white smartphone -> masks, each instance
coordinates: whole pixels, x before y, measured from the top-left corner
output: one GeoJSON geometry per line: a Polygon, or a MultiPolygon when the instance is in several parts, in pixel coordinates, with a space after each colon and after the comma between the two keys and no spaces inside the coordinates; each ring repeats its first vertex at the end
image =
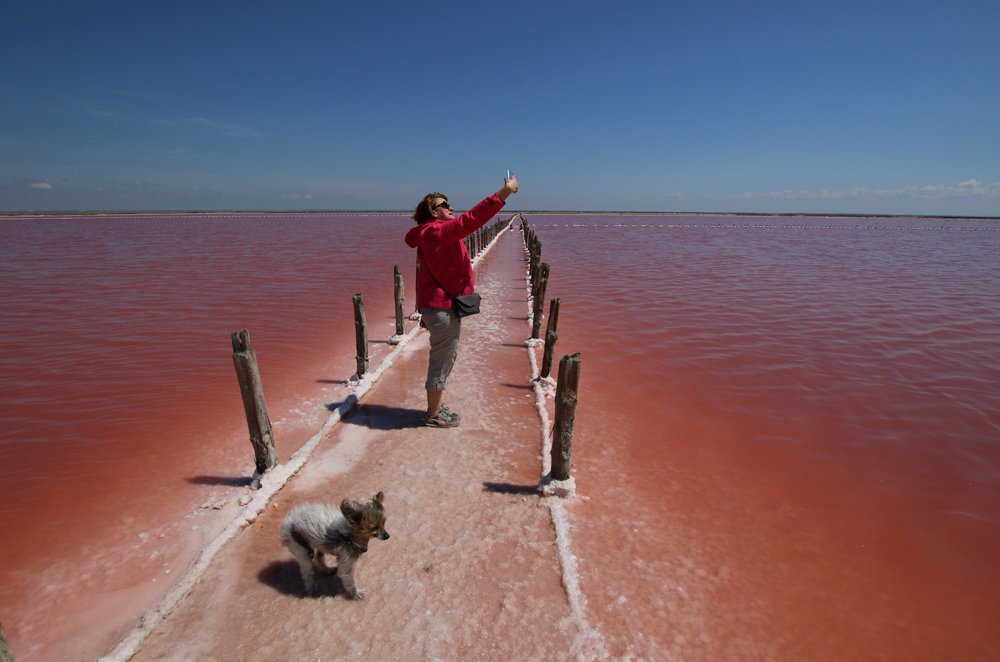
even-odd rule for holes
{"type": "Polygon", "coordinates": [[[509,168],[507,170],[507,174],[506,178],[508,181],[511,177],[511,172],[509,168]]]}

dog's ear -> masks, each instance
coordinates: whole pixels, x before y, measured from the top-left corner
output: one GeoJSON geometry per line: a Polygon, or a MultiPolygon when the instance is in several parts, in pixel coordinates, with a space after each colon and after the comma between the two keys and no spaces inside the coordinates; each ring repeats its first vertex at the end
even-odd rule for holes
{"type": "Polygon", "coordinates": [[[384,492],[380,491],[373,497],[373,502],[378,505],[382,506],[383,497],[383,493],[384,492]]]}
{"type": "Polygon", "coordinates": [[[362,513],[355,502],[348,499],[344,499],[341,504],[340,509],[345,518],[354,523],[358,522],[362,518],[362,513]]]}

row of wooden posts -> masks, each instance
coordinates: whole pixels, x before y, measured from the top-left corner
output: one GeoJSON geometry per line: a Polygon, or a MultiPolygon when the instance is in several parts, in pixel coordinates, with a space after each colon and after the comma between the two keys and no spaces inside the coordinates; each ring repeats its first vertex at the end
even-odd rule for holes
{"type": "MultiPolygon", "coordinates": [[[[578,352],[571,355],[565,355],[560,361],[556,392],[555,409],[551,455],[551,479],[556,480],[568,480],[571,474],[572,460],[572,441],[582,356],[578,352]]],[[[549,264],[541,261],[541,243],[536,234],[529,226],[526,218],[521,214],[521,224],[528,260],[528,270],[532,301],[532,340],[539,340],[543,309],[550,270],[549,264]]],[[[547,379],[550,375],[554,348],[558,335],[557,329],[560,299],[554,298],[550,303],[544,343],[543,358],[539,373],[539,379],[547,379]]]]}
{"type": "MultiPolygon", "coordinates": [[[[245,410],[250,440],[255,456],[255,471],[251,483],[252,488],[259,489],[263,475],[279,464],[275,449],[272,426],[267,411],[257,358],[250,344],[248,330],[231,332],[234,364],[245,410]]],[[[360,381],[368,371],[369,364],[367,323],[362,293],[352,295],[355,324],[356,356],[356,372],[349,380],[360,381]]],[[[512,217],[481,228],[463,240],[471,256],[475,258],[504,230],[511,224],[512,217]]],[[[403,312],[404,302],[403,278],[398,265],[394,265],[395,322],[396,335],[389,342],[397,342],[404,332],[403,312]]]]}

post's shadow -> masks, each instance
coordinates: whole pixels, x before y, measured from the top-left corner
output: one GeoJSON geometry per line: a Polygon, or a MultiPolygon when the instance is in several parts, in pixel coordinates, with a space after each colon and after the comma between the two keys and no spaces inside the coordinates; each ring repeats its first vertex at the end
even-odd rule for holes
{"type": "Polygon", "coordinates": [[[301,598],[310,598],[326,596],[344,596],[344,585],[332,570],[329,574],[319,572],[315,574],[319,590],[315,595],[310,595],[306,592],[297,562],[292,560],[275,561],[264,567],[258,574],[258,580],[262,583],[285,595],[301,598]]]}
{"type": "MultiPolygon", "coordinates": [[[[363,403],[357,405],[342,419],[341,423],[356,425],[376,430],[397,430],[420,427],[422,426],[425,413],[423,410],[405,408],[375,404],[363,403]]],[[[332,410],[336,410],[340,405],[334,403],[326,406],[332,410]]]]}
{"type": "Polygon", "coordinates": [[[216,485],[232,487],[247,487],[251,485],[252,481],[252,477],[235,477],[213,476],[194,476],[186,479],[188,483],[199,485],[216,485]]]}
{"type": "Polygon", "coordinates": [[[529,384],[521,384],[505,383],[501,385],[508,388],[523,390],[533,390],[533,385],[529,384]]]}
{"type": "Polygon", "coordinates": [[[531,494],[538,494],[540,490],[538,485],[517,485],[509,483],[503,483],[487,481],[483,483],[484,491],[493,493],[504,494],[520,494],[524,495],[531,494]]]}

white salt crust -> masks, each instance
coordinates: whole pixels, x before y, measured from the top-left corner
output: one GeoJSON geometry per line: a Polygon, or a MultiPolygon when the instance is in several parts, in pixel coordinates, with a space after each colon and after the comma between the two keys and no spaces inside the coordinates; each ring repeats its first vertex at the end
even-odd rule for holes
{"type": "MultiPolygon", "coordinates": [[[[576,626],[578,633],[574,639],[573,653],[579,660],[608,659],[608,654],[602,633],[590,624],[586,616],[587,606],[586,598],[581,588],[576,555],[572,552],[571,533],[572,525],[562,499],[573,499],[576,495],[575,477],[571,476],[563,481],[551,479],[551,457],[552,445],[551,426],[545,399],[555,396],[556,381],[550,377],[540,378],[535,348],[544,345],[543,340],[530,338],[525,341],[531,367],[531,383],[533,387],[542,430],[542,465],[539,486],[543,495],[549,497],[561,497],[546,499],[555,529],[557,553],[561,570],[562,583],[566,592],[572,619],[576,626]]],[[[530,294],[527,301],[528,312],[528,328],[533,326],[533,308],[530,294]]],[[[531,292],[530,272],[525,271],[526,291],[531,292]]]]}

